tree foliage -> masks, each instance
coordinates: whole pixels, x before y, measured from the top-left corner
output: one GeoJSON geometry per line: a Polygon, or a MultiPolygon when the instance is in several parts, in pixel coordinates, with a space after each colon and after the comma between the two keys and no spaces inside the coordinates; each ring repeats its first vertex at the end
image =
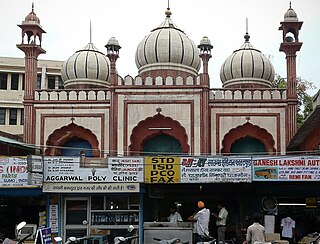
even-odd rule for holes
{"type": "MultiPolygon", "coordinates": [[[[302,77],[297,77],[297,96],[298,100],[297,113],[297,125],[299,129],[300,127],[304,121],[312,111],[313,109],[312,98],[313,97],[307,93],[311,90],[316,89],[316,87],[313,81],[306,80],[301,78],[302,77]]],[[[285,88],[287,87],[287,83],[286,79],[281,77],[280,75],[276,75],[276,76],[272,84],[272,87],[277,88],[285,88]]]]}

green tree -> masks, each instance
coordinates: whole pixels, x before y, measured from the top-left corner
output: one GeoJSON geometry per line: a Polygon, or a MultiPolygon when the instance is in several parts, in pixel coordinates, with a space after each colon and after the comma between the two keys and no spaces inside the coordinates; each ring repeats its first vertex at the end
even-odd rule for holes
{"type": "MultiPolygon", "coordinates": [[[[297,125],[299,129],[304,121],[312,111],[313,109],[312,100],[312,96],[308,94],[308,91],[315,89],[316,89],[316,87],[313,81],[306,80],[301,78],[302,77],[297,77],[297,96],[298,100],[297,113],[297,125]]],[[[277,88],[285,88],[287,87],[287,83],[286,79],[281,77],[281,76],[276,74],[275,78],[272,84],[272,87],[277,88]]]]}

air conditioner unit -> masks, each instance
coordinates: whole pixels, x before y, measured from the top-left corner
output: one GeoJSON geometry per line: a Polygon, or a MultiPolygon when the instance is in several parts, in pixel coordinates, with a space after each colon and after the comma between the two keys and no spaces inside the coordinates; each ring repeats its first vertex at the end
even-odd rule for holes
{"type": "Polygon", "coordinates": [[[35,239],[35,237],[37,230],[37,225],[35,224],[26,224],[22,229],[17,232],[17,234],[16,239],[20,240],[25,237],[31,233],[33,234],[31,236],[26,239],[29,240],[35,239]]]}

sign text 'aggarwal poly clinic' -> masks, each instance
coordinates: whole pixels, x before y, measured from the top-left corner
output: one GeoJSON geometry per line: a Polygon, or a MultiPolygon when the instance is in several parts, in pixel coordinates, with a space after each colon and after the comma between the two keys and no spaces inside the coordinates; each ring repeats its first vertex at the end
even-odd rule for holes
{"type": "Polygon", "coordinates": [[[180,157],[167,157],[165,156],[161,157],[157,156],[159,157],[145,157],[145,182],[148,183],[179,183],[180,181],[180,157]]]}

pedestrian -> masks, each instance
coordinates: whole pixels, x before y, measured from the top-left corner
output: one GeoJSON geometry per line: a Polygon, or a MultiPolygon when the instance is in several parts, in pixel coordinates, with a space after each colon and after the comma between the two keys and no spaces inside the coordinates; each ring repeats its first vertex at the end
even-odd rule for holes
{"type": "Polygon", "coordinates": [[[253,219],[254,223],[247,228],[246,243],[249,244],[257,244],[265,242],[265,230],[264,226],[260,224],[261,215],[259,213],[255,213],[253,216],[253,219]]]}
{"type": "Polygon", "coordinates": [[[282,218],[281,221],[281,227],[282,231],[281,232],[281,236],[283,240],[287,240],[289,243],[290,244],[296,243],[295,234],[295,222],[292,218],[288,216],[289,217],[282,218]]]}
{"type": "Polygon", "coordinates": [[[226,243],[225,242],[226,222],[228,217],[228,212],[222,202],[218,202],[217,205],[219,212],[218,214],[214,213],[212,214],[216,219],[216,223],[218,238],[218,244],[222,243],[226,243]]]}
{"type": "Polygon", "coordinates": [[[179,212],[177,211],[177,207],[175,206],[171,206],[170,209],[170,213],[171,213],[167,218],[168,221],[174,223],[178,222],[182,222],[183,221],[181,216],[179,212]]]}
{"type": "Polygon", "coordinates": [[[200,201],[199,200],[197,204],[198,206],[198,212],[188,218],[188,220],[190,220],[195,221],[194,230],[194,243],[198,243],[199,244],[204,243],[209,237],[210,239],[209,230],[210,210],[206,208],[204,202],[200,201]]]}

